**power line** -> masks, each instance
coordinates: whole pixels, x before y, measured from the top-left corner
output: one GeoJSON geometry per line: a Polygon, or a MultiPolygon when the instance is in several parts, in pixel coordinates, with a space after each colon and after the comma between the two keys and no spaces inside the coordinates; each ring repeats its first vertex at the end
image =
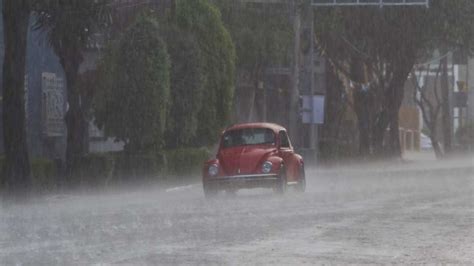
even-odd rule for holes
{"type": "Polygon", "coordinates": [[[415,66],[427,65],[432,64],[432,63],[440,60],[448,56],[449,56],[449,54],[456,51],[458,49],[453,49],[455,50],[449,51],[445,54],[436,58],[434,58],[426,62],[422,63],[415,64],[415,66]]]}

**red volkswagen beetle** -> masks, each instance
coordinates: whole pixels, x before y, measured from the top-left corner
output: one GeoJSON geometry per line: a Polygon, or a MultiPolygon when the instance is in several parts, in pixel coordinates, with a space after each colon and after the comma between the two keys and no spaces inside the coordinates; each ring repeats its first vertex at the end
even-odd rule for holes
{"type": "Polygon", "coordinates": [[[213,196],[220,190],[225,190],[231,192],[238,190],[240,188],[247,188],[262,187],[273,188],[276,193],[284,193],[289,185],[293,186],[302,193],[305,189],[305,177],[303,157],[295,153],[292,146],[285,128],[276,124],[268,123],[247,123],[232,126],[228,128],[222,133],[216,158],[205,162],[203,169],[203,186],[206,197],[213,196]]]}

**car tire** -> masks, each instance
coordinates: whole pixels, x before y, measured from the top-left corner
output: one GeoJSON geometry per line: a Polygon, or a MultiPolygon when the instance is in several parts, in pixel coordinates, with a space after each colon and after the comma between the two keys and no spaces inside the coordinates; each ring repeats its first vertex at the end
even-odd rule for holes
{"type": "Polygon", "coordinates": [[[283,164],[280,169],[280,171],[277,182],[276,186],[274,188],[274,192],[278,194],[285,194],[287,189],[287,179],[286,168],[283,164]]]}
{"type": "Polygon", "coordinates": [[[216,188],[215,187],[210,185],[211,184],[203,183],[203,187],[205,198],[212,198],[216,196],[218,192],[216,188]]]}
{"type": "Polygon", "coordinates": [[[304,165],[302,165],[301,164],[299,174],[300,172],[300,178],[296,187],[296,191],[301,193],[305,192],[306,187],[306,183],[305,172],[304,165]]]}

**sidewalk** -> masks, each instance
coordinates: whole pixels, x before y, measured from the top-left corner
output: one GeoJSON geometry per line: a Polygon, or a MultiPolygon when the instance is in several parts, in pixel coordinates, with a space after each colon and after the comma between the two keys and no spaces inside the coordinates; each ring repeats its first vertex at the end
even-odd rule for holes
{"type": "Polygon", "coordinates": [[[436,159],[435,154],[433,150],[423,150],[421,151],[405,151],[402,156],[402,158],[406,161],[435,161],[436,159]]]}
{"type": "Polygon", "coordinates": [[[375,160],[342,162],[329,165],[316,166],[317,171],[323,172],[344,171],[356,172],[375,171],[379,172],[421,169],[430,170],[456,168],[470,168],[474,169],[474,154],[458,154],[451,157],[440,160],[436,159],[433,150],[424,150],[422,151],[408,151],[404,152],[402,159],[382,160],[375,161],[375,160]]]}

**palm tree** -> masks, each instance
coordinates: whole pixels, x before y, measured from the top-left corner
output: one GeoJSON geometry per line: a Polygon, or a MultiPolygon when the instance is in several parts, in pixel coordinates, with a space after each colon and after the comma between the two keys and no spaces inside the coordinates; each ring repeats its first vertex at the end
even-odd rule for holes
{"type": "Polygon", "coordinates": [[[96,31],[107,25],[106,20],[108,16],[107,9],[107,0],[50,0],[48,1],[38,1],[35,5],[35,11],[37,18],[35,25],[35,29],[44,31],[47,36],[48,42],[58,57],[62,66],[66,76],[68,109],[65,117],[67,130],[66,165],[68,176],[72,172],[77,165],[78,161],[87,151],[87,135],[88,123],[86,119],[82,98],[82,93],[76,85],[79,74],[79,68],[83,60],[83,56],[88,44],[96,31]]]}

